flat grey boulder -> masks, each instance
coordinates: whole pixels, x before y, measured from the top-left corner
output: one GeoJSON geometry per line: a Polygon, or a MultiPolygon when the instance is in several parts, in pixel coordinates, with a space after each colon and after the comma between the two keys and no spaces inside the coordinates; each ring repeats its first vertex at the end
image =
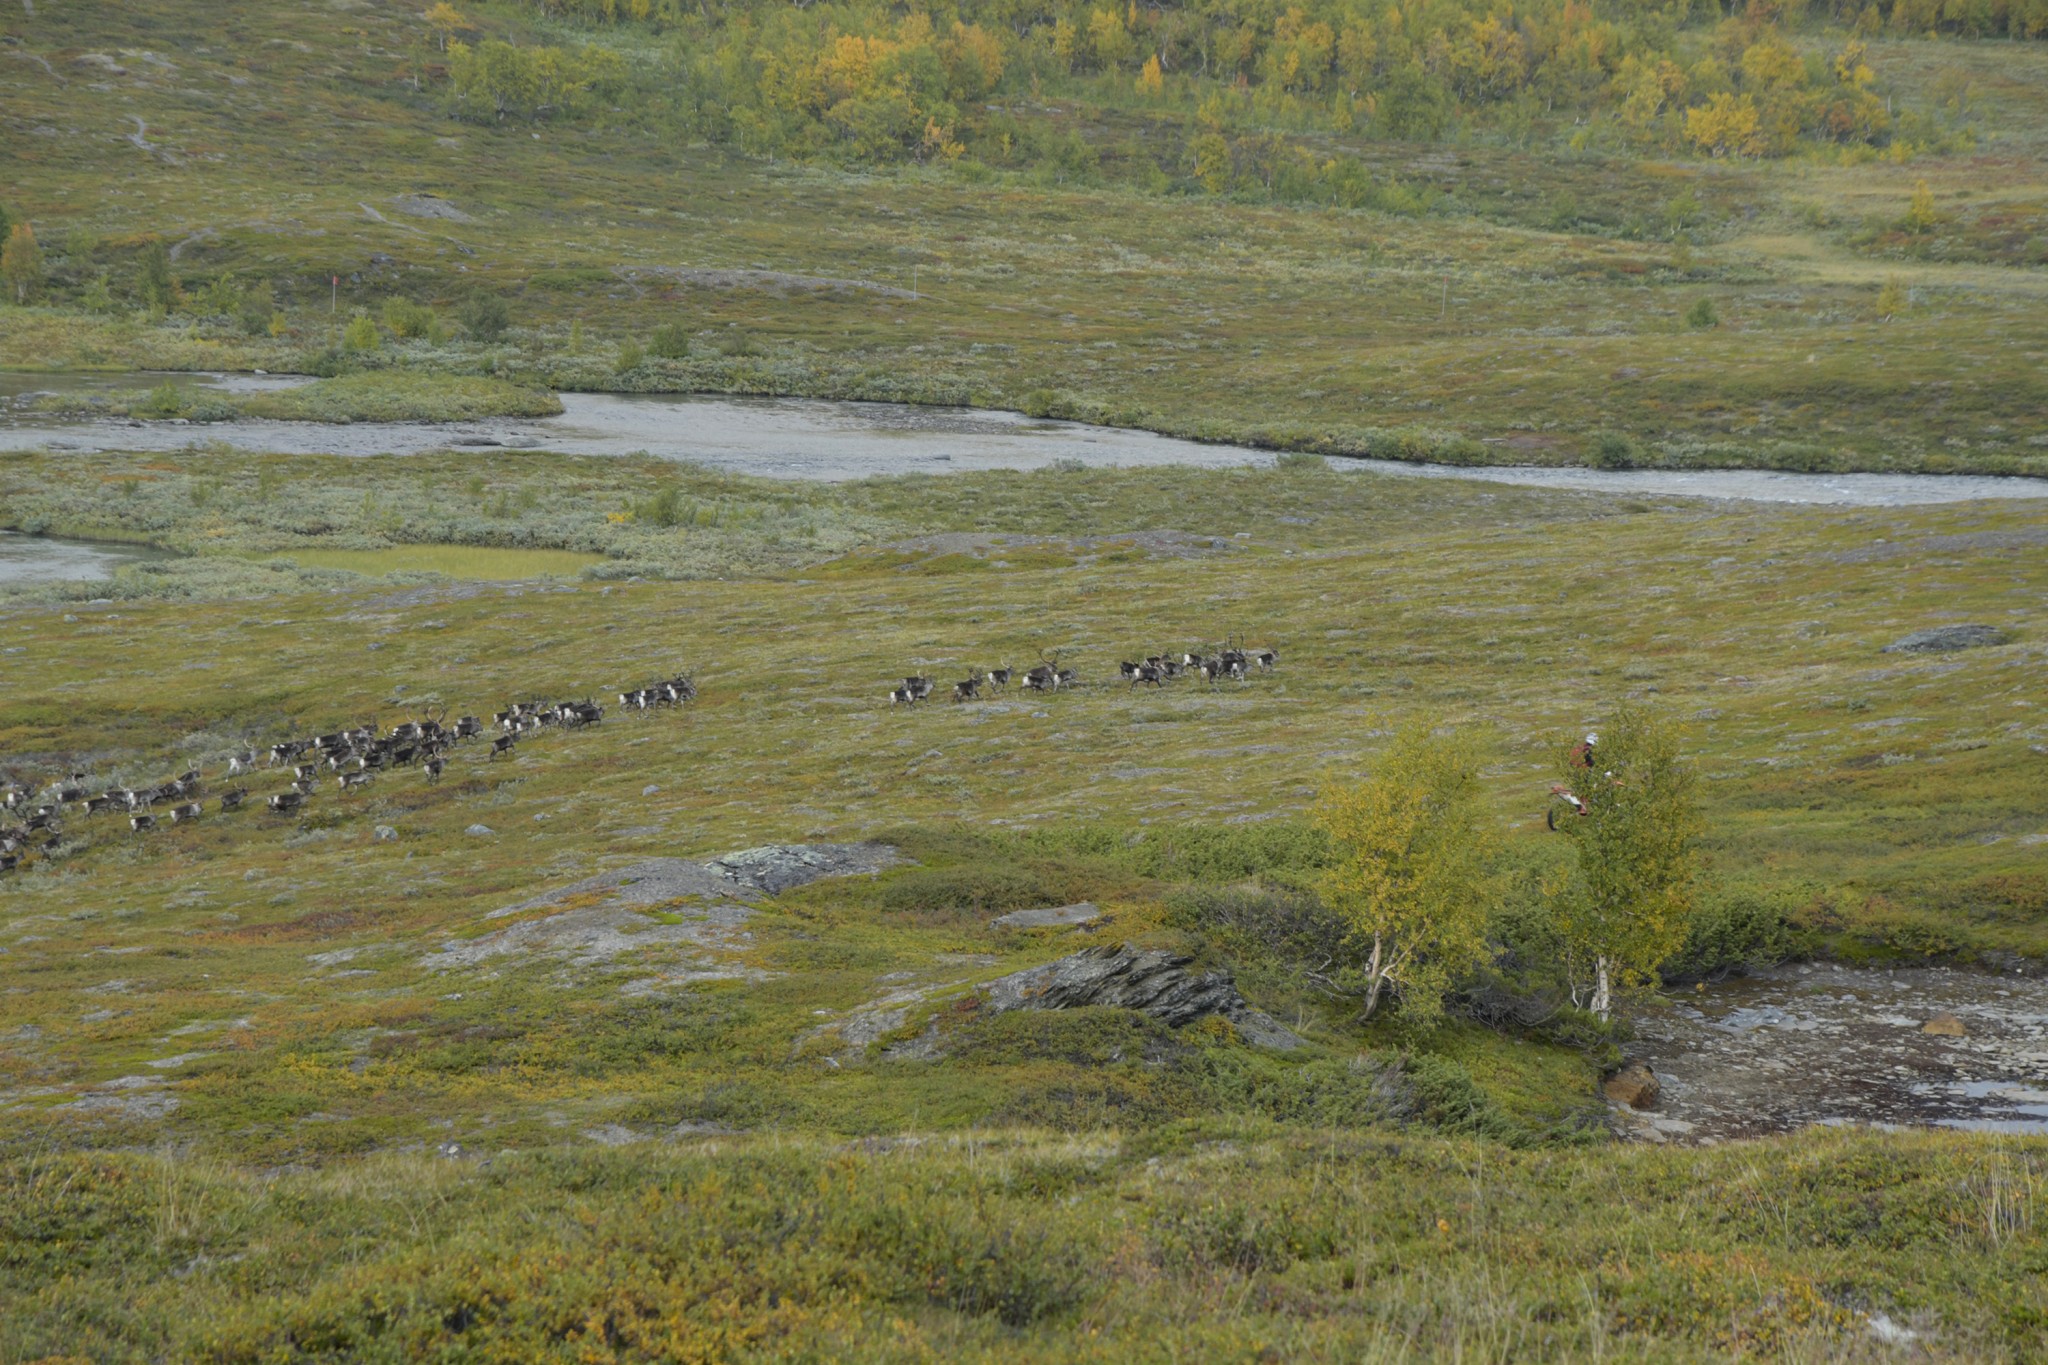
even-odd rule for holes
{"type": "Polygon", "coordinates": [[[1141,1011],[1177,1029],[1211,1014],[1229,1019],[1245,1039],[1257,1045],[1284,1050],[1300,1046],[1303,1040],[1242,999],[1228,970],[1196,974],[1186,970],[1192,959],[1162,950],[1137,949],[1120,945],[1088,949],[1042,966],[1014,973],[980,986],[983,1010],[992,1014],[1020,1009],[1051,1010],[1103,1006],[1141,1011]]]}
{"type": "Polygon", "coordinates": [[[1885,647],[1881,652],[1898,653],[1947,652],[2006,644],[2011,638],[2009,632],[1997,627],[1979,624],[1964,624],[1929,628],[1913,632],[1885,647]]]}
{"type": "Polygon", "coordinates": [[[1064,906],[1015,911],[997,917],[991,921],[992,926],[1013,929],[1027,929],[1072,926],[1093,922],[1102,917],[1099,908],[1092,903],[1083,902],[1064,906]]]}
{"type": "Polygon", "coordinates": [[[704,864],[708,870],[746,888],[772,896],[826,877],[876,873],[906,861],[893,847],[877,843],[846,844],[769,845],[733,853],[704,864]]]}

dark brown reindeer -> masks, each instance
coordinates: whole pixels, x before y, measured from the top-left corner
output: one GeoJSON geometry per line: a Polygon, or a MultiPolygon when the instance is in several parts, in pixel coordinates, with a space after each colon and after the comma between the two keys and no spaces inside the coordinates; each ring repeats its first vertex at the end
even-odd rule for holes
{"type": "Polygon", "coordinates": [[[1055,651],[1049,660],[1041,650],[1039,664],[1026,671],[1023,679],[1024,687],[1035,692],[1053,692],[1075,680],[1071,670],[1064,670],[1059,667],[1060,651],[1055,651]]]}

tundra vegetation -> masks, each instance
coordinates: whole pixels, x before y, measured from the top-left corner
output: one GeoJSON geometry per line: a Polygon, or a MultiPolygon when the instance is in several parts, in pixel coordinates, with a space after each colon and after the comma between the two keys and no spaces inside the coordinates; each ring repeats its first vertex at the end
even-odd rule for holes
{"type": "Polygon", "coordinates": [[[999,406],[1286,448],[1418,459],[2040,472],[2045,217],[2038,173],[2048,115],[2048,52],[2018,5],[1927,15],[1911,4],[1855,11],[1540,5],[1513,19],[1449,2],[1421,15],[1373,3],[1199,12],[1100,7],[906,13],[850,6],[465,6],[452,30],[410,4],[378,7],[310,33],[288,7],[238,0],[197,22],[187,4],[141,0],[59,18],[11,11],[7,209],[40,243],[43,277],[29,305],[0,308],[0,363],[13,368],[345,368],[490,375],[531,387],[803,394],[999,406]],[[1762,151],[1703,149],[1687,131],[1695,118],[1744,129],[1752,107],[1762,151]],[[533,93],[470,98],[470,66],[533,93]]]}
{"type": "Polygon", "coordinates": [[[954,6],[422,3],[334,8],[138,1],[5,14],[5,241],[0,363],[16,369],[310,370],[320,385],[223,402],[175,381],[106,402],[129,418],[436,418],[545,412],[550,388],[803,394],[998,405],[1284,448],[1277,468],[908,476],[804,487],[653,460],[469,451],[370,459],[183,451],[0,456],[0,525],[176,549],[103,582],[0,594],[0,777],[146,786],[198,770],[203,814],[144,832],[82,813],[0,882],[0,1347],[6,1359],[1413,1359],[2038,1358],[2048,1311],[2039,1138],[1841,1130],[1678,1150],[1615,1143],[1598,1089],[1644,996],[1803,956],[2033,971],[2048,953],[2040,789],[2043,527],[2029,503],[1851,510],[1558,493],[1342,472],[1314,456],[2043,473],[2042,149],[2048,57],[2027,4],[1703,11],[1642,5],[954,6]],[[443,769],[330,774],[296,809],[219,808],[228,760],[294,736],[633,691],[683,670],[698,698],[451,751],[443,769]],[[991,981],[1111,943],[1185,956],[1301,1040],[1267,1049],[1220,1015],[1177,1029],[1135,1010],[990,1010],[991,981]],[[658,894],[674,867],[773,842],[886,843],[903,862],[774,894],[658,894]],[[1135,688],[1114,664],[1238,639],[1280,651],[1270,676],[1135,688]],[[892,708],[898,679],[981,676],[1048,659],[1074,684],[892,708]],[[1914,630],[1967,621],[1997,628],[1955,653],[1881,652],[1914,630]],[[997,916],[1085,902],[1083,926],[1020,930],[997,916]],[[1545,826],[1553,783],[1599,811],[1545,826]],[[1597,727],[1597,781],[1564,755],[1597,727]]]}

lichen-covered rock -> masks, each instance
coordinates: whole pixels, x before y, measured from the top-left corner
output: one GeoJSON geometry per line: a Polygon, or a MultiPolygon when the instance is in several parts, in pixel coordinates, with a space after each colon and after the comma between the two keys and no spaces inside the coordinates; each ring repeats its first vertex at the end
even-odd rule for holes
{"type": "Polygon", "coordinates": [[[1122,945],[1089,949],[1048,964],[1009,975],[980,986],[983,1010],[989,1014],[1018,1009],[1054,1010],[1102,1006],[1138,1010],[1179,1028],[1212,1014],[1228,1018],[1242,1036],[1257,1045],[1281,1049],[1300,1047],[1301,1039],[1267,1015],[1251,1007],[1238,992],[1229,971],[1188,972],[1191,959],[1162,950],[1136,949],[1122,945]]]}
{"type": "Polygon", "coordinates": [[[1885,647],[1883,653],[1947,652],[2006,644],[2010,639],[2009,633],[1997,627],[1980,624],[1962,624],[1929,628],[1913,632],[1885,647]]]}
{"type": "Polygon", "coordinates": [[[1091,902],[1081,902],[1065,906],[1019,910],[995,917],[991,922],[992,927],[1015,929],[1053,928],[1077,926],[1098,920],[1101,915],[1099,908],[1091,902]]]}
{"type": "Polygon", "coordinates": [[[705,864],[709,870],[755,890],[772,896],[825,877],[875,873],[907,861],[892,847],[879,843],[846,844],[769,845],[730,854],[705,864]]]}

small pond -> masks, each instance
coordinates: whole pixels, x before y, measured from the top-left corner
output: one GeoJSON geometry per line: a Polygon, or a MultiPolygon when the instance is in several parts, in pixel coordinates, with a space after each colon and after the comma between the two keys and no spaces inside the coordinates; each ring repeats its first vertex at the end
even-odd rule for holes
{"type": "Polygon", "coordinates": [[[2007,1133],[2048,1133],[2048,979],[1941,968],[1877,969],[1812,964],[1782,967],[1685,992],[1634,1017],[1636,1040],[1629,1049],[1657,1071],[1663,1090],[1647,1112],[1620,1111],[1620,1122],[1633,1136],[1652,1141],[1705,1142],[1789,1131],[1812,1124],[1939,1127],[2007,1133]],[[1927,1020],[1945,1012],[1963,1023],[1963,1037],[1923,1033],[1927,1020]]]}
{"type": "Polygon", "coordinates": [[[170,553],[147,547],[0,531],[0,586],[68,581],[91,581],[111,578],[115,569],[124,564],[173,558],[170,553]]]}

